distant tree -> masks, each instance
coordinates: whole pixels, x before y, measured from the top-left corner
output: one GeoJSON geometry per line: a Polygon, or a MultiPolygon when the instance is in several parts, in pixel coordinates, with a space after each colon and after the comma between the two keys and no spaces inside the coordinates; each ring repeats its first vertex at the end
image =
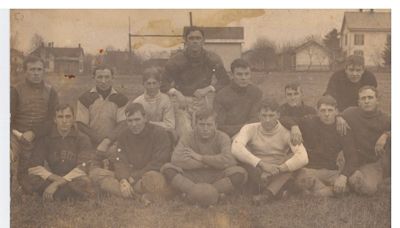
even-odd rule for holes
{"type": "Polygon", "coordinates": [[[383,53],[382,52],[382,57],[384,61],[384,65],[387,66],[391,66],[391,35],[389,35],[388,34],[387,39],[383,53]]]}
{"type": "Polygon", "coordinates": [[[339,34],[337,30],[338,29],[333,29],[325,35],[323,39],[323,43],[326,48],[329,52],[330,58],[330,65],[331,69],[334,67],[341,53],[340,42],[339,34]]]}
{"type": "Polygon", "coordinates": [[[33,51],[39,47],[43,45],[44,45],[45,41],[43,37],[40,35],[36,33],[32,36],[31,41],[31,51],[33,51]]]}
{"type": "Polygon", "coordinates": [[[259,38],[255,43],[252,48],[251,47],[252,52],[250,60],[251,61],[258,65],[260,62],[262,65],[263,70],[267,72],[276,66],[276,47],[275,43],[271,41],[266,38],[259,38]]]}

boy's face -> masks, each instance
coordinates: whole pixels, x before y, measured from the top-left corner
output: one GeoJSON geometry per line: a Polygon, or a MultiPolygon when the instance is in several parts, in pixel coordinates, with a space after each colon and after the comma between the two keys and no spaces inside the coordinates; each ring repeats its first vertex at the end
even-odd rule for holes
{"type": "Polygon", "coordinates": [[[65,108],[67,109],[57,111],[55,116],[54,121],[57,127],[58,132],[61,133],[68,133],[71,129],[74,122],[74,117],[73,113],[70,108],[65,108]]]}
{"type": "Polygon", "coordinates": [[[262,126],[266,131],[270,131],[274,129],[278,122],[278,120],[280,116],[278,111],[274,111],[262,109],[260,111],[259,118],[262,126]]]}
{"type": "Polygon", "coordinates": [[[246,87],[251,83],[250,78],[251,80],[251,71],[249,67],[245,68],[239,67],[234,69],[232,73],[233,80],[235,84],[242,88],[246,87]]]}
{"type": "Polygon", "coordinates": [[[216,129],[215,117],[211,116],[209,118],[196,120],[195,130],[199,136],[203,139],[208,139],[212,137],[215,133],[216,129]]]}
{"type": "Polygon", "coordinates": [[[192,51],[199,51],[202,49],[203,45],[204,39],[200,31],[192,31],[187,35],[185,44],[187,48],[191,50],[192,51]]]}
{"type": "Polygon", "coordinates": [[[347,65],[345,69],[345,72],[348,78],[352,83],[356,83],[360,81],[361,79],[361,77],[364,72],[364,66],[360,65],[356,65],[350,64],[352,65],[347,65]]]}
{"type": "Polygon", "coordinates": [[[300,87],[296,88],[298,89],[287,88],[285,91],[286,102],[290,105],[288,106],[294,107],[301,106],[302,102],[302,92],[300,87]]]}
{"type": "Polygon", "coordinates": [[[150,78],[144,82],[144,87],[146,91],[146,93],[150,96],[154,96],[159,93],[160,87],[160,82],[153,78],[150,78]]]}
{"type": "Polygon", "coordinates": [[[112,70],[106,69],[98,69],[100,70],[96,70],[94,78],[96,83],[96,87],[104,91],[110,89],[110,88],[112,85],[113,81],[113,77],[111,71],[112,70]]]}
{"type": "Polygon", "coordinates": [[[336,117],[338,113],[338,112],[337,108],[331,105],[325,104],[321,104],[319,108],[318,109],[318,115],[321,121],[322,122],[327,125],[330,125],[335,123],[336,117]]]}
{"type": "Polygon", "coordinates": [[[30,82],[34,84],[38,84],[42,82],[44,75],[44,67],[42,63],[43,62],[38,61],[36,62],[31,62],[27,63],[26,67],[26,79],[30,82]]]}
{"type": "Polygon", "coordinates": [[[375,91],[374,91],[370,89],[365,89],[367,90],[362,90],[359,94],[359,100],[358,102],[361,109],[366,112],[371,112],[377,110],[379,102],[378,101],[375,91]]]}
{"type": "Polygon", "coordinates": [[[146,119],[139,110],[133,114],[129,116],[127,116],[127,124],[129,128],[133,134],[140,134],[143,130],[145,126],[146,122],[146,119]]]}

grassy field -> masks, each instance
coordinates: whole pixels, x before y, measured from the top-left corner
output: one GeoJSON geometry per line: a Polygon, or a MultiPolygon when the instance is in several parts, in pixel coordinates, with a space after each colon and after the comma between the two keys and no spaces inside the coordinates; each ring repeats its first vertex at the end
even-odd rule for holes
{"type": "MultiPolygon", "coordinates": [[[[74,201],[48,203],[44,204],[39,197],[23,195],[13,190],[11,197],[11,226],[16,228],[25,227],[183,227],[212,227],[353,227],[390,227],[390,181],[383,186],[378,194],[372,197],[363,197],[352,194],[339,198],[316,198],[308,196],[289,196],[288,198],[265,205],[256,207],[250,204],[250,197],[242,194],[230,195],[222,202],[216,206],[207,209],[186,204],[178,198],[165,202],[159,202],[145,207],[137,200],[127,200],[111,197],[102,197],[84,202],[74,201]]],[[[324,92],[330,73],[325,71],[324,73],[274,73],[268,74],[256,73],[253,80],[264,92],[264,96],[274,96],[283,103],[283,87],[289,80],[297,80],[302,83],[306,104],[315,105],[317,99],[324,92]]],[[[47,79],[54,85],[59,92],[61,101],[74,103],[81,93],[92,86],[91,78],[82,76],[74,79],[65,79],[61,77],[52,76],[47,79]]],[[[143,90],[140,84],[140,77],[116,76],[115,87],[132,99],[140,94],[143,90]]],[[[390,113],[390,97],[391,85],[390,74],[384,73],[376,73],[381,94],[381,107],[385,112],[390,113]]]]}

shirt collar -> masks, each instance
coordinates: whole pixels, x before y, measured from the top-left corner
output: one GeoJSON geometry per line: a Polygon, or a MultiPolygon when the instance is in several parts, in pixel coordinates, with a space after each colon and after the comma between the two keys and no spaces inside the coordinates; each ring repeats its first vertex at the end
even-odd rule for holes
{"type": "MultiPolygon", "coordinates": [[[[51,130],[50,137],[53,138],[62,137],[59,132],[58,133],[57,127],[54,123],[51,130]]],[[[76,127],[75,126],[74,124],[71,128],[71,130],[66,137],[76,137],[78,135],[78,131],[76,127]]]]}
{"type": "MultiPolygon", "coordinates": [[[[119,93],[112,87],[111,86],[111,90],[110,95],[119,93]]],[[[93,87],[90,91],[92,93],[98,93],[97,89],[95,88],[97,87],[93,87]]]]}

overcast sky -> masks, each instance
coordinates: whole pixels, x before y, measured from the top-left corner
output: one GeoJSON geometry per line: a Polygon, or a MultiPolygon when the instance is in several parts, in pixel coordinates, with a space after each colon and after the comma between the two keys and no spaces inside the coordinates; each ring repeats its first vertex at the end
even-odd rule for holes
{"type": "MultiPolygon", "coordinates": [[[[35,33],[41,35],[46,42],[54,42],[55,47],[75,47],[80,42],[86,53],[94,54],[99,50],[110,46],[123,50],[128,47],[128,17],[131,21],[131,34],[182,34],[183,26],[189,25],[189,11],[193,11],[193,24],[200,26],[243,26],[245,31],[244,50],[248,49],[258,37],[265,37],[275,42],[278,46],[288,42],[296,42],[310,35],[323,36],[333,28],[340,29],[345,10],[290,10],[12,10],[11,15],[11,34],[16,42],[12,43],[17,49],[22,50],[26,55],[31,49],[31,39],[35,33]]],[[[147,38],[143,39],[136,39],[132,46],[136,50],[151,49],[175,48],[182,40],[171,38],[158,38],[154,39],[147,38]]]]}

